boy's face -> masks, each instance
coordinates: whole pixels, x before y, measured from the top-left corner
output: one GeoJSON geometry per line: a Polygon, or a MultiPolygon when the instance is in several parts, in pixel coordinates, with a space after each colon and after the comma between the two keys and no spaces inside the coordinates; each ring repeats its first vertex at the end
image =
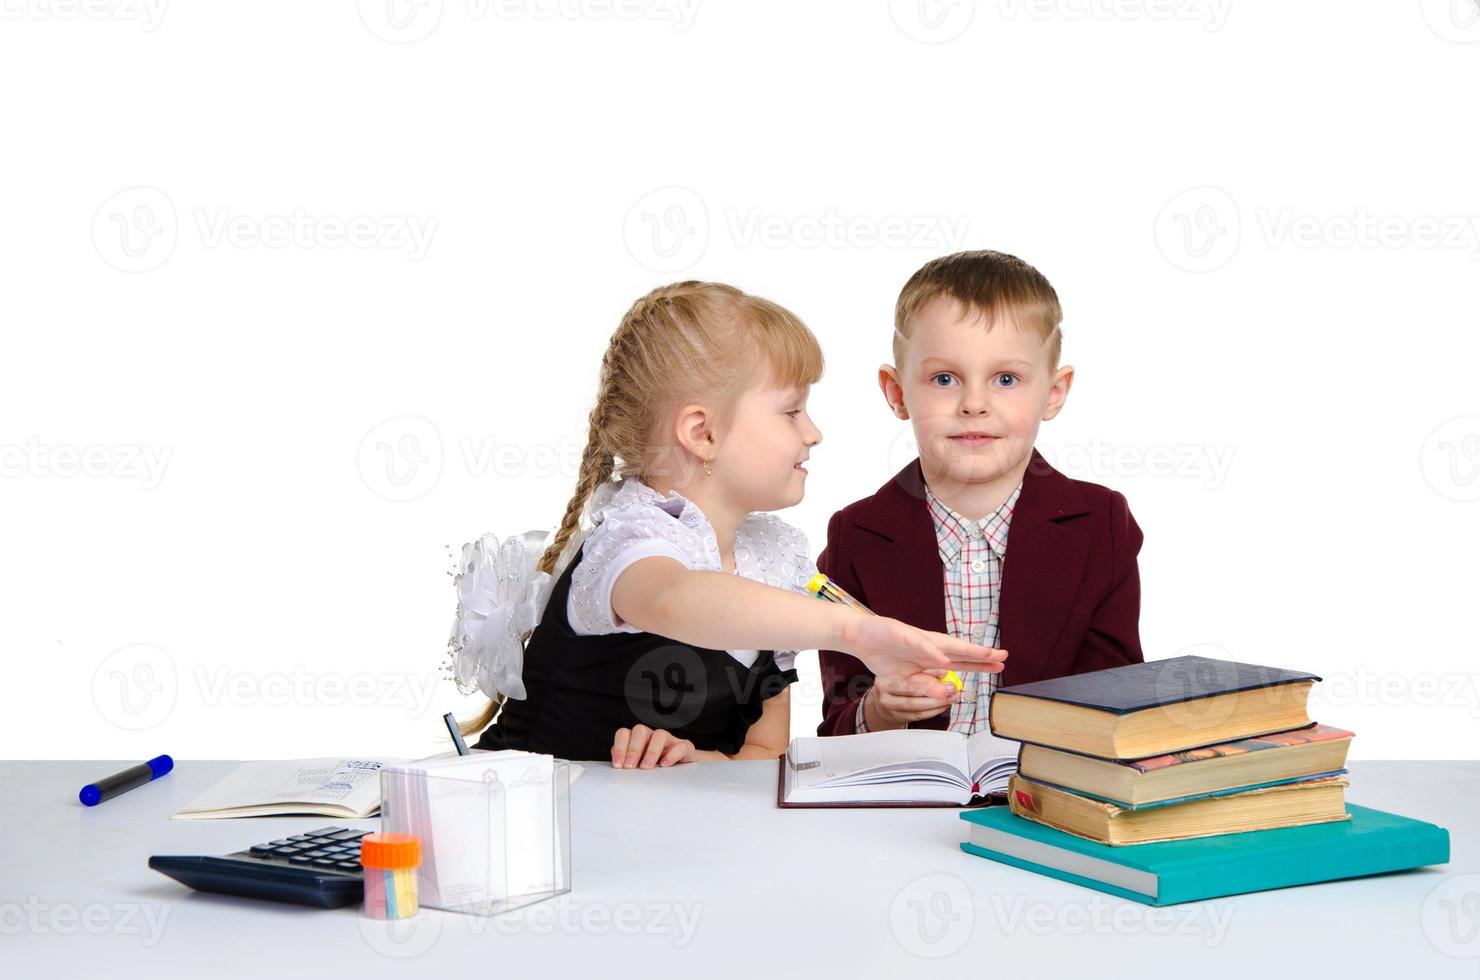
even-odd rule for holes
{"type": "Polygon", "coordinates": [[[1073,367],[1050,369],[1048,348],[1033,331],[1019,329],[1010,318],[999,319],[992,329],[955,299],[940,297],[920,309],[914,318],[912,334],[905,343],[900,364],[882,366],[878,380],[894,414],[912,421],[926,479],[939,496],[959,492],[974,484],[985,484],[1020,477],[1033,449],[1040,422],[1056,416],[1072,383],[1073,367]]]}

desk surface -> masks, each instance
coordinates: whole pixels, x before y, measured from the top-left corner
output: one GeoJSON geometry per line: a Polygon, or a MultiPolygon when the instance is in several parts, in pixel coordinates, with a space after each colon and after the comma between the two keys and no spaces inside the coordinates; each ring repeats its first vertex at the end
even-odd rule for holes
{"type": "Polygon", "coordinates": [[[7,976],[20,978],[224,976],[405,977],[453,967],[447,976],[564,977],[589,972],[612,978],[926,975],[973,964],[1012,978],[1061,975],[1248,977],[1250,964],[1287,964],[1280,975],[1435,977],[1480,975],[1480,815],[1480,763],[1352,762],[1349,801],[1435,821],[1451,831],[1452,861],[1440,868],[1276,891],[1160,909],[1142,906],[965,854],[957,848],[964,829],[954,810],[780,810],[774,807],[775,768],[771,763],[698,764],[645,773],[590,767],[572,789],[572,893],[492,920],[430,910],[393,931],[351,909],[324,911],[196,893],[145,867],[153,853],[217,854],[338,821],[312,817],[172,822],[167,815],[231,770],[232,761],[186,761],[156,782],[88,810],[76,802],[77,788],[127,762],[0,762],[0,947],[7,976]]]}

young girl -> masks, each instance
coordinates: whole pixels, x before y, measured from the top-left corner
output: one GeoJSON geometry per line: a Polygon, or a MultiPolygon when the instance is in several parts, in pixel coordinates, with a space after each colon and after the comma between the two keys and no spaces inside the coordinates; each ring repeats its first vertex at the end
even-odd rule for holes
{"type": "Polygon", "coordinates": [[[999,671],[1005,653],[817,600],[804,592],[814,569],[804,534],[769,513],[802,500],[809,452],[822,438],[805,409],[809,388],[822,374],[822,356],[814,336],[793,314],[772,303],[722,284],[684,282],[656,289],[631,306],[608,345],[574,496],[548,546],[538,532],[503,541],[489,536],[465,546],[457,581],[460,603],[450,647],[456,676],[465,689],[474,683],[493,699],[479,717],[462,725],[464,735],[482,731],[477,747],[525,749],[575,760],[607,759],[620,768],[649,768],[703,760],[776,758],[789,744],[789,695],[796,649],[827,648],[851,652],[877,673],[907,674],[919,694],[945,698],[955,690],[940,680],[948,668],[999,671]],[[578,536],[583,514],[595,527],[578,536]]]}

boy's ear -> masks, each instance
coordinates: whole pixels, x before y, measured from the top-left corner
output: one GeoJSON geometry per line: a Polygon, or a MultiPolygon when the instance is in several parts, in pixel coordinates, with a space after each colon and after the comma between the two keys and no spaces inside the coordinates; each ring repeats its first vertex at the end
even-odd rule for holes
{"type": "Polygon", "coordinates": [[[1074,367],[1067,365],[1057,371],[1051,383],[1042,418],[1044,421],[1053,419],[1060,411],[1066,399],[1074,378],[1074,367]]]}
{"type": "Polygon", "coordinates": [[[882,364],[878,372],[878,383],[891,411],[899,419],[910,419],[903,397],[902,386],[899,381],[896,368],[889,364],[882,364]]]}

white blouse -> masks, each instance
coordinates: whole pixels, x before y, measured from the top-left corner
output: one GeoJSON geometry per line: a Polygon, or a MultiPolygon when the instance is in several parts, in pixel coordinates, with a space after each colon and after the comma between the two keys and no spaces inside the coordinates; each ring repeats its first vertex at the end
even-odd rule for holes
{"type": "MultiPolygon", "coordinates": [[[[567,606],[569,625],[578,636],[641,631],[618,618],[611,604],[612,587],[622,571],[641,558],[664,556],[674,558],[692,570],[723,571],[715,531],[699,507],[674,491],[666,498],[636,478],[606,484],[594,491],[589,508],[595,528],[582,544],[582,561],[573,573],[567,606]]],[[[802,594],[816,571],[804,532],[768,513],[751,513],[737,528],[734,552],[737,575],[802,594]]],[[[749,668],[759,656],[759,650],[729,650],[730,655],[749,668]]],[[[796,650],[774,651],[777,666],[784,670],[793,668],[796,650]]]]}

